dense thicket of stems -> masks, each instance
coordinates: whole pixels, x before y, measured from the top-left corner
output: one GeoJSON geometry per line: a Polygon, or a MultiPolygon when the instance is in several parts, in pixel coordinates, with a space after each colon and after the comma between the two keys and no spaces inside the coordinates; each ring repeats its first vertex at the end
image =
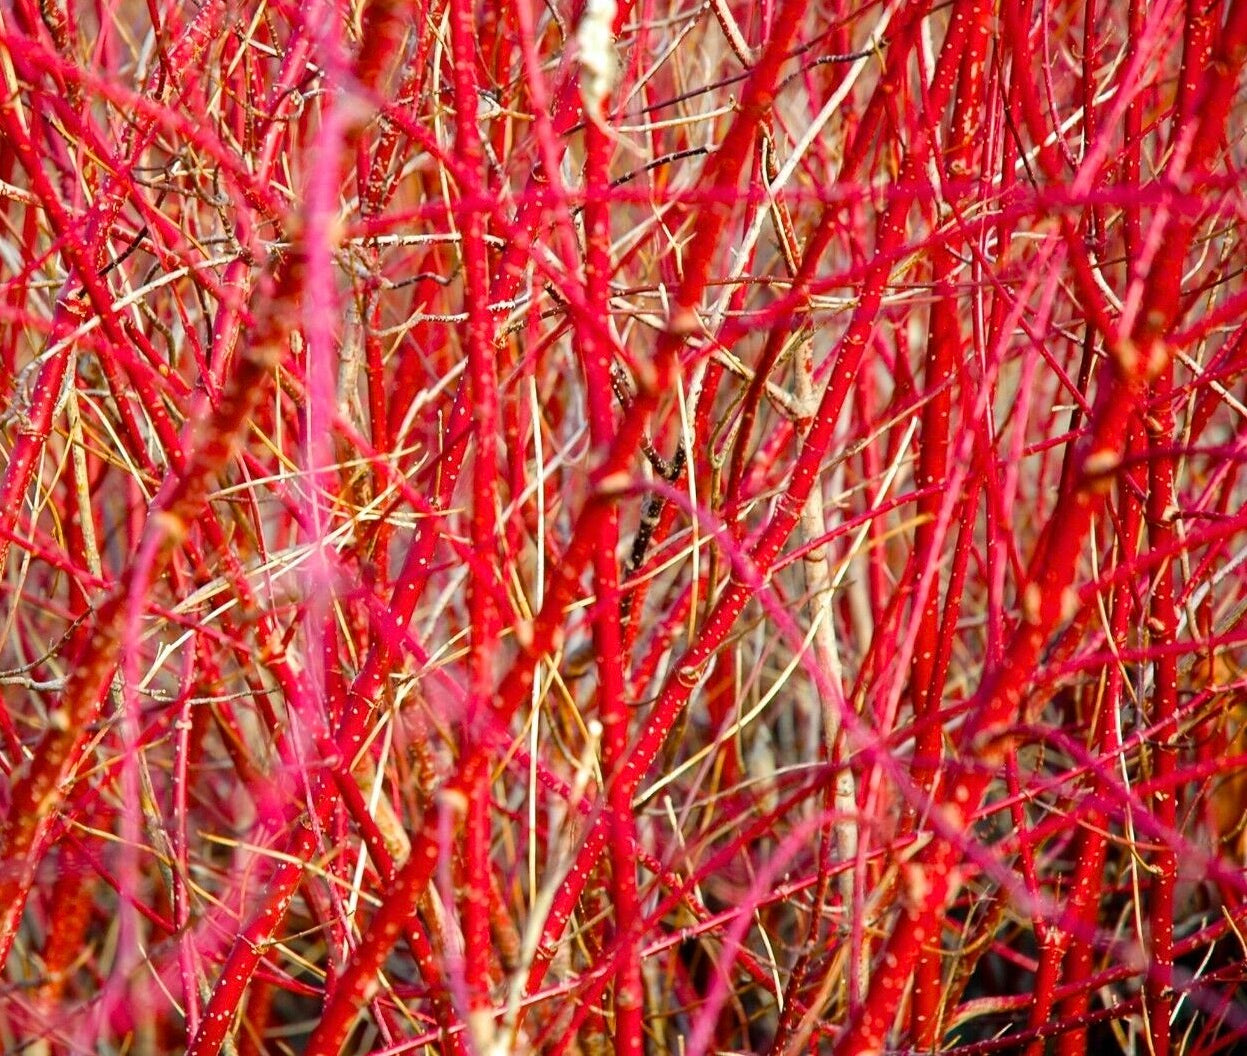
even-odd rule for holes
{"type": "Polygon", "coordinates": [[[0,1048],[27,1053],[543,1053],[1232,1052],[1247,1038],[1247,724],[1244,457],[1247,447],[1247,289],[1242,231],[1247,0],[948,0],[358,2],[12,0],[0,12],[0,1048]]]}

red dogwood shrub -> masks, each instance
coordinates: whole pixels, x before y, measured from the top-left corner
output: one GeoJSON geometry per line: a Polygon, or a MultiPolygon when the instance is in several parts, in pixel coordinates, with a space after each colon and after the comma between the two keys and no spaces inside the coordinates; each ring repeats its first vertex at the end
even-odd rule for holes
{"type": "Polygon", "coordinates": [[[1243,178],[1247,1],[823,0],[517,0],[10,2],[0,17],[0,1048],[25,1054],[654,1053],[1231,1053],[1247,1040],[1247,704],[1245,700],[1247,364],[1243,178]]]}

